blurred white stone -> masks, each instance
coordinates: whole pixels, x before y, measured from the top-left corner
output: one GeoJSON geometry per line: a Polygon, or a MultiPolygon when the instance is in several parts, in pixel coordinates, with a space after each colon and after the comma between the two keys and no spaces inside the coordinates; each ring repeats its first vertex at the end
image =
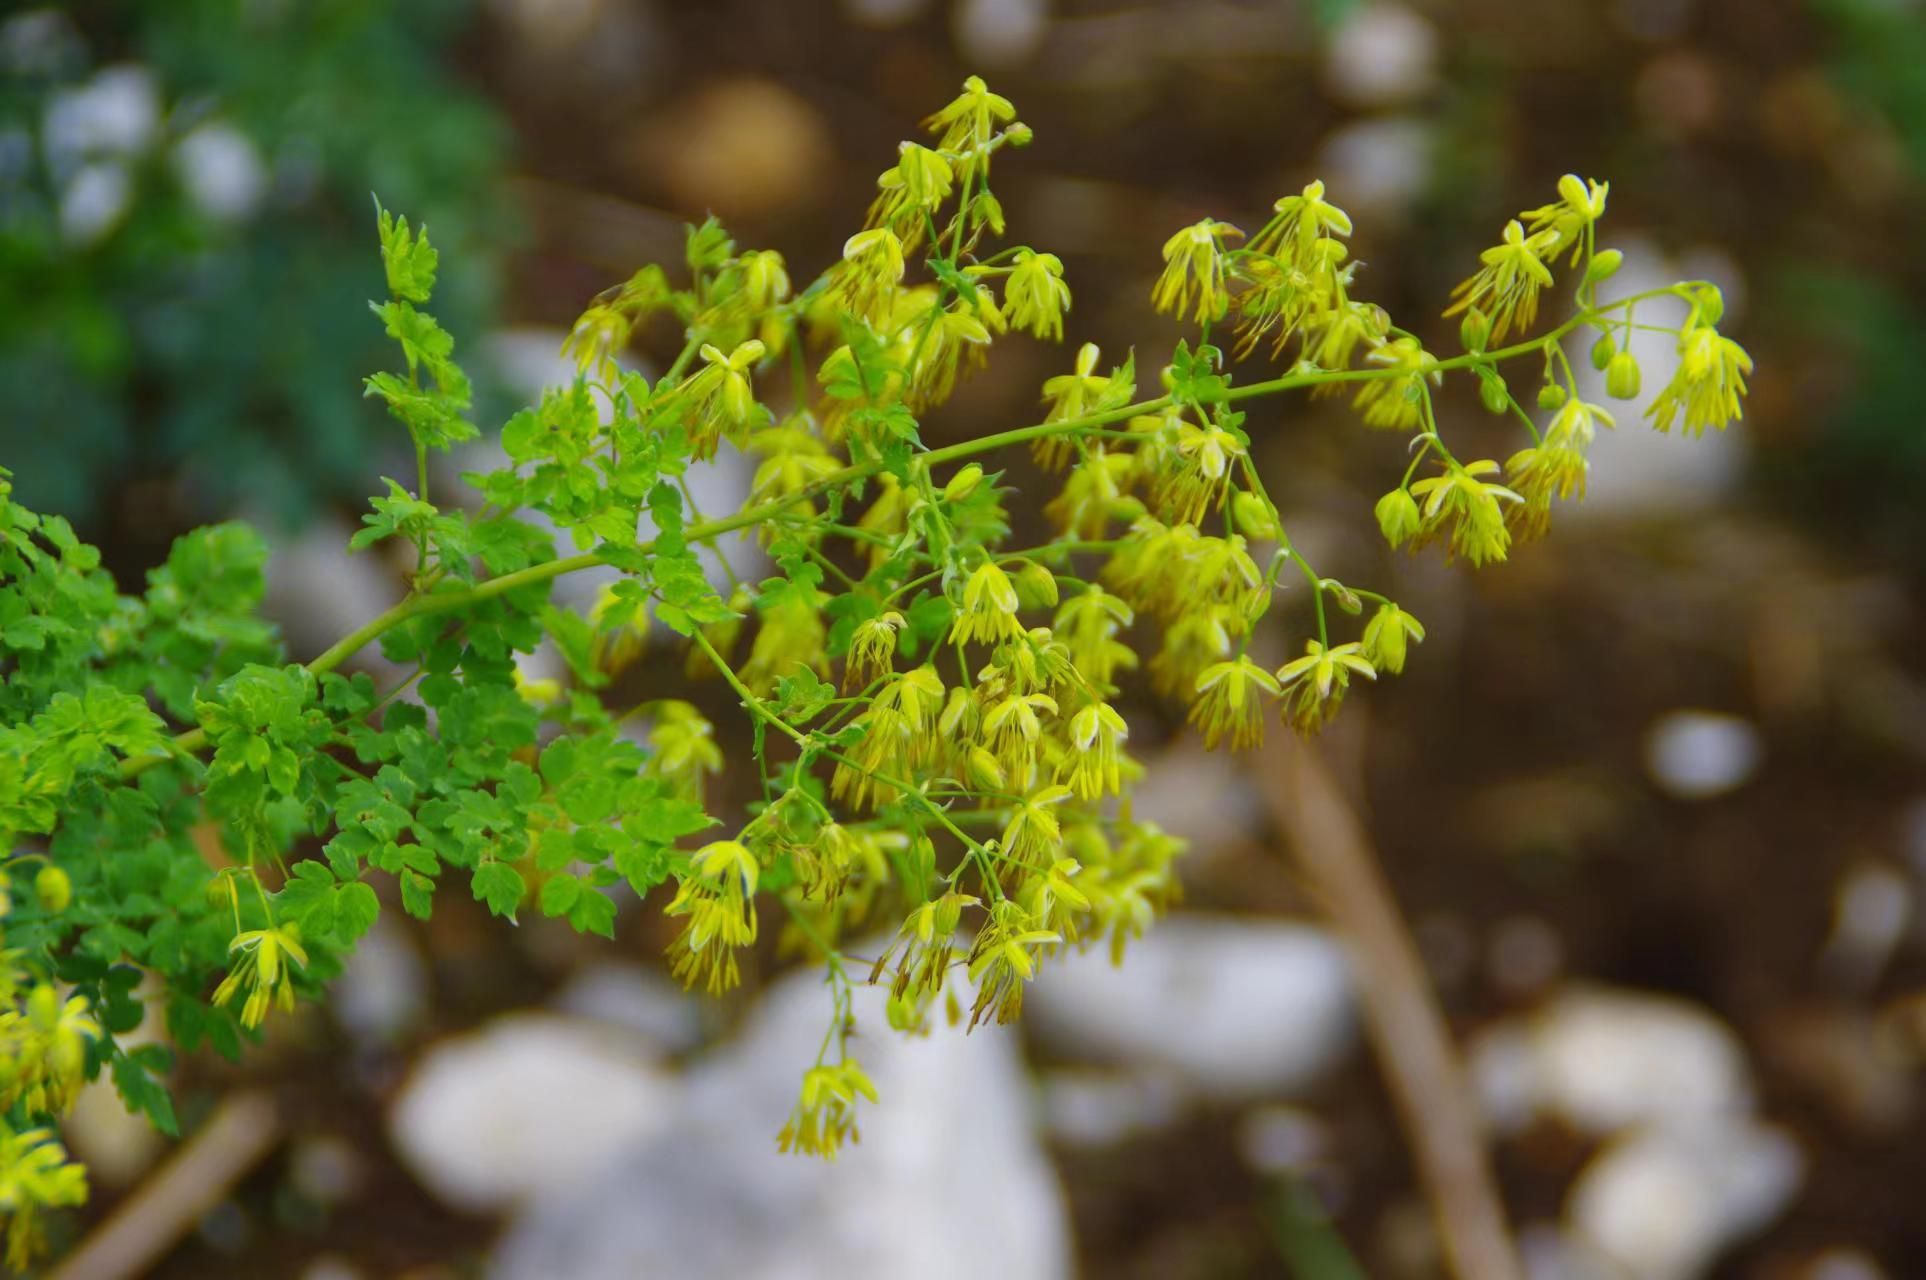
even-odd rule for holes
{"type": "Polygon", "coordinates": [[[68,181],[61,195],[58,218],[62,239],[70,246],[81,248],[94,244],[116,228],[130,207],[132,196],[131,181],[124,166],[118,162],[104,161],[84,165],[68,181]]]}
{"type": "MultiPolygon", "coordinates": [[[[267,569],[263,612],[280,627],[294,656],[311,658],[336,641],[346,629],[381,613],[401,599],[404,591],[377,551],[350,552],[347,545],[356,527],[334,513],[320,513],[298,533],[288,537],[274,537],[267,569]]],[[[381,657],[378,646],[370,645],[353,658],[354,666],[370,671],[380,684],[400,676],[398,669],[381,657]]],[[[262,511],[251,516],[254,524],[271,532],[280,527],[272,512],[262,511]]]]}
{"type": "Polygon", "coordinates": [[[988,68],[998,68],[1016,65],[1034,54],[1046,34],[1049,20],[1047,0],[958,0],[952,15],[953,32],[960,52],[967,63],[988,68]]]}
{"type": "Polygon", "coordinates": [[[902,1280],[1059,1280],[1070,1273],[1069,1241],[1061,1190],[1031,1128],[1027,1088],[1013,1035],[993,1029],[971,1035],[940,1025],[922,1039],[887,1031],[881,988],[857,987],[853,1007],[861,1031],[850,1047],[879,1088],[882,1103],[861,1113],[862,1141],[830,1164],[777,1154],[774,1137],[794,1105],[802,1070],[813,1061],[831,1013],[830,995],[815,974],[798,974],[769,989],[735,1041],[693,1066],[667,1132],[635,1144],[577,1189],[544,1198],[513,1224],[499,1247],[490,1274],[500,1280],[616,1280],[660,1276],[688,1280],[902,1280]]]}
{"type": "Polygon", "coordinates": [[[190,200],[209,218],[223,222],[239,222],[256,212],[268,186],[269,175],[253,142],[237,128],[215,120],[195,128],[177,143],[172,157],[175,173],[190,200]]]}
{"type": "Polygon", "coordinates": [[[1604,1135],[1638,1123],[1689,1122],[1749,1111],[1755,1096],[1739,1039],[1722,1023],[1698,1006],[1673,998],[1602,989],[1577,988],[1563,993],[1529,1018],[1502,1022],[1474,1037],[1468,1049],[1469,1066],[1490,1123],[1501,1132],[1517,1131],[1538,1115],[1553,1115],[1582,1132],[1604,1135]]]}
{"type": "Polygon", "coordinates": [[[1353,12],[1335,32],[1328,47],[1326,71],[1331,93],[1349,106],[1373,107],[1406,102],[1428,90],[1436,78],[1438,55],[1438,35],[1429,21],[1403,4],[1371,3],[1353,12]]]}
{"type": "Polygon", "coordinates": [[[366,1182],[366,1162],[360,1151],[348,1140],[336,1134],[319,1134],[299,1139],[293,1144],[288,1156],[288,1180],[293,1188],[308,1199],[322,1206],[337,1205],[357,1195],[366,1182]]]}
{"type": "Polygon", "coordinates": [[[1130,944],[1125,967],[1113,966],[1104,947],[1047,963],[1026,999],[1025,1021],[1041,1039],[1066,1057],[1168,1071],[1193,1092],[1216,1098],[1261,1098],[1288,1095],[1311,1084],[1345,1058],[1355,1039],[1355,1012],[1348,965],[1340,945],[1324,930],[1272,921],[1184,914],[1157,923],[1144,938],[1130,944]]]}
{"type": "Polygon", "coordinates": [[[681,1054],[696,1048],[703,1038],[702,1003],[654,968],[615,962],[595,964],[574,975],[551,1002],[558,1011],[629,1030],[667,1054],[681,1054]]]}
{"type": "Polygon", "coordinates": [[[1518,1232],[1519,1255],[1527,1280],[1627,1280],[1620,1268],[1599,1254],[1595,1248],[1554,1224],[1538,1222],[1525,1225],[1518,1232]]]}
{"type": "Polygon", "coordinates": [[[42,136],[49,166],[57,177],[70,174],[87,161],[103,157],[126,158],[145,150],[155,135],[160,119],[159,91],[153,73],[144,66],[132,64],[103,68],[83,85],[56,91],[49,96],[42,121],[42,136]]]}
{"type": "Polygon", "coordinates": [[[1261,805],[1246,771],[1221,768],[1221,758],[1205,751],[1194,737],[1187,736],[1150,762],[1143,781],[1135,792],[1132,809],[1138,818],[1190,843],[1187,858],[1199,861],[1252,836],[1263,820],[1261,805]]]}
{"type": "Polygon", "coordinates": [[[593,1181],[614,1159],[670,1128],[679,1103],[679,1085],[635,1049],[633,1039],[573,1018],[524,1013],[505,1016],[478,1031],[436,1044],[419,1062],[389,1112],[389,1132],[399,1155],[423,1185],[449,1205],[472,1213],[497,1210],[543,1195],[564,1195],[593,1181]]]}
{"type": "Polygon", "coordinates": [[[104,1078],[83,1086],[70,1113],[62,1121],[62,1136],[76,1158],[87,1166],[90,1180],[110,1189],[130,1186],[160,1154],[166,1141],[147,1118],[130,1112],[112,1084],[104,1078]]]}
{"type": "Polygon", "coordinates": [[[1649,775],[1664,790],[1679,799],[1706,799],[1725,794],[1743,786],[1755,773],[1763,758],[1763,746],[1757,729],[1750,722],[1732,715],[1689,709],[1670,712],[1659,717],[1648,729],[1645,741],[1645,761],[1649,775]]]}
{"type": "Polygon", "coordinates": [[[1866,985],[1876,981],[1904,937],[1915,913],[1910,879],[1895,868],[1879,862],[1861,862],[1847,869],[1835,891],[1833,925],[1821,955],[1821,966],[1837,980],[1852,986],[1866,985]]]}
{"type": "Polygon", "coordinates": [[[1181,1091],[1163,1074],[1062,1070],[1049,1072],[1039,1084],[1042,1124],[1054,1139],[1072,1145],[1091,1148],[1112,1146],[1127,1139],[1167,1127],[1181,1115],[1181,1091]]]}
{"type": "MultiPolygon", "coordinates": [[[[1614,337],[1635,356],[1641,368],[1642,395],[1634,401],[1618,401],[1606,395],[1604,375],[1592,367],[1589,354],[1598,334],[1587,328],[1566,341],[1566,352],[1577,378],[1580,398],[1609,410],[1619,425],[1599,430],[1588,455],[1591,464],[1584,501],[1557,504],[1558,518],[1593,518],[1623,514],[1642,515],[1700,508],[1720,499],[1736,484],[1745,459],[1743,431],[1708,432],[1694,440],[1675,427],[1671,433],[1658,433],[1643,416],[1644,409],[1673,377],[1680,363],[1676,335],[1635,329],[1626,343],[1622,332],[1614,337]]],[[[1618,247],[1625,256],[1620,270],[1601,288],[1601,298],[1626,296],[1693,277],[1692,266],[1706,271],[1725,261],[1691,254],[1692,261],[1669,259],[1653,243],[1640,237],[1609,233],[1599,247],[1618,247]]],[[[1636,318],[1639,324],[1677,325],[1686,317],[1685,303],[1673,298],[1657,298],[1637,305],[1636,318]]],[[[1729,332],[1738,315],[1744,289],[1735,277],[1713,280],[1726,292],[1727,314],[1720,324],[1729,332]]],[[[1514,382],[1513,391],[1529,410],[1537,388],[1528,382],[1514,382]]],[[[1547,188],[1544,199],[1552,200],[1556,193],[1547,188]]]]}
{"type": "Polygon", "coordinates": [[[1261,1106],[1240,1117],[1236,1132],[1237,1149],[1247,1167],[1260,1174],[1273,1175],[1305,1171],[1328,1159],[1331,1142],[1327,1126],[1317,1115],[1305,1109],[1281,1106],[1261,1106]]]}
{"type": "Polygon", "coordinates": [[[1326,183],[1333,200],[1357,218],[1378,222],[1404,213],[1430,183],[1434,149],[1434,130],[1425,121],[1410,116],[1353,120],[1332,131],[1321,144],[1316,172],[1326,183]]]}
{"type": "Polygon", "coordinates": [[[1585,1167],[1570,1194],[1566,1211],[1571,1228],[1639,1280],[1696,1280],[1725,1248],[1765,1226],[1784,1209],[1802,1181],[1804,1160],[1796,1144],[1784,1132],[1740,1116],[1693,1125],[1640,1128],[1611,1144],[1585,1167]]]}
{"type": "Polygon", "coordinates": [[[340,976],[331,984],[329,1008],[342,1028],[362,1044],[381,1044],[398,1040],[415,1026],[428,999],[428,978],[424,963],[407,929],[383,912],[349,955],[340,976]]]}

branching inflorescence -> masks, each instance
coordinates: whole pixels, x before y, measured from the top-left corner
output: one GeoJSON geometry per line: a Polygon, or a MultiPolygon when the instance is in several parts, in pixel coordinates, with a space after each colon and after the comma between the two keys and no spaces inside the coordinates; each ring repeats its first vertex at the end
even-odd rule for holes
{"type": "Polygon", "coordinates": [[[375,306],[406,367],[368,380],[416,445],[415,487],[388,480],[353,545],[404,544],[414,571],[409,596],[304,665],[285,665],[259,616],[264,548],[247,529],[225,525],[184,538],[141,596],[122,595],[61,519],[0,504],[1,822],[33,897],[11,899],[0,1020],[0,1184],[22,1257],[38,1210],[85,1194],[46,1124],[102,1068],[156,1122],[171,1128],[166,1049],[122,1042],[154,1005],[176,1044],[236,1053],[271,1010],[317,992],[382,908],[372,876],[392,877],[403,910],[424,918],[451,877],[500,917],[533,909],[591,932],[613,932],[616,886],[665,891],[675,973],[715,993],[737,985],[767,908],[783,913],[782,938],[826,964],[835,1015],[780,1138],[783,1148],[833,1155],[875,1090],[849,1051],[852,983],[887,982],[889,1023],[912,1032],[931,1018],[1009,1021],[1048,956],[1102,941],[1116,957],[1172,899],[1179,842],[1133,814],[1129,727],[1117,701],[1135,671],[1187,709],[1209,744],[1253,745],[1272,714],[1305,733],[1326,724],[1354,684],[1401,672],[1424,627],[1390,598],[1322,576],[1294,547],[1254,462],[1244,403],[1295,389],[1346,392],[1366,426],[1409,437],[1403,476],[1375,506],[1383,538],[1488,565],[1547,527],[1553,502],[1582,497],[1594,430],[1613,416],[1582,400],[1562,340],[1590,329],[1611,396],[1636,398],[1640,371],[1623,344],[1646,302],[1680,303],[1679,370],[1646,411],[1658,429],[1724,427],[1738,415],[1749,358],[1718,331],[1720,295],[1702,283],[1604,299],[1620,257],[1595,243],[1606,187],[1566,176],[1553,203],[1519,216],[1455,295],[1463,353],[1441,358],[1354,291],[1350,218],[1313,182],[1251,233],[1210,218],[1169,238],[1153,303],[1195,327],[1143,395],[1132,358],[1107,363],[1090,344],[1044,385],[1038,423],[927,448],[921,420],[1015,331],[1059,341],[1073,297],[1055,255],[992,244],[1006,229],[991,160],[1031,139],[1011,105],[974,78],[882,176],[866,223],[831,267],[797,290],[779,254],[739,249],[713,220],[689,231],[684,284],[652,265],[594,301],[566,341],[579,375],[502,427],[507,466],[471,476],[461,503],[429,500],[427,456],[476,435],[452,341],[427,312],[439,261],[425,233],[379,214],[389,299],[375,306]],[[681,637],[688,676],[720,678],[748,715],[761,799],[739,820],[709,813],[704,790],[724,761],[709,721],[681,699],[610,709],[601,691],[653,646],[651,620],[681,637]],[[1475,380],[1486,408],[1521,421],[1530,443],[1505,461],[1459,458],[1441,435],[1433,398],[1451,375],[1475,380]],[[984,463],[1018,445],[1054,480],[1048,541],[1013,547],[1003,476],[984,463]],[[726,444],[758,460],[747,504],[720,516],[695,510],[683,477],[726,444]],[[1249,653],[1255,627],[1287,588],[1310,596],[1304,653],[1274,670],[1249,653]],[[753,528],[778,572],[714,588],[696,553],[753,528]],[[683,331],[681,351],[654,382],[620,362],[634,332],[666,316],[683,331]],[[550,601],[554,578],[593,565],[621,571],[586,617],[550,601]],[[1542,428],[1514,397],[1499,366],[1527,358],[1542,364],[1542,428]],[[371,642],[410,673],[394,690],[339,670],[371,642]],[[1237,386],[1216,337],[1282,363],[1279,376],[1237,386]],[[1535,338],[1526,334],[1561,270],[1576,288],[1571,316],[1535,338]],[[568,662],[567,682],[523,680],[515,659],[548,643],[568,662]],[[844,947],[878,937],[872,961],[844,947]]]}

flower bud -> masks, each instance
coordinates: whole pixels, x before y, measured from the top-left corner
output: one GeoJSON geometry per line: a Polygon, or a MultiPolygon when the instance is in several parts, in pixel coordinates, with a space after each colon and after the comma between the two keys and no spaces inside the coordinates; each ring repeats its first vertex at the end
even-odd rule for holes
{"type": "Polygon", "coordinates": [[[42,867],[35,877],[34,888],[36,897],[42,910],[50,914],[56,914],[65,910],[72,900],[71,880],[65,870],[49,864],[42,867]]]}
{"type": "Polygon", "coordinates": [[[1597,253],[1591,260],[1587,267],[1586,280],[1595,283],[1605,281],[1617,273],[1623,263],[1623,253],[1617,249],[1606,249],[1597,253]]]}
{"type": "Polygon", "coordinates": [[[1609,333],[1600,337],[1590,350],[1590,357],[1593,368],[1603,371],[1617,353],[1617,347],[1609,333]]]}
{"type": "Polygon", "coordinates": [[[1036,609],[1055,606],[1060,599],[1056,578],[1046,567],[1029,561],[1020,569],[1015,578],[1015,584],[1022,607],[1026,609],[1036,609]]]}
{"type": "Polygon", "coordinates": [[[976,489],[984,474],[983,469],[979,464],[973,462],[960,469],[946,484],[943,491],[943,497],[950,502],[961,502],[968,498],[976,489]]]}
{"type": "Polygon", "coordinates": [[[1635,399],[1639,395],[1641,387],[1641,370],[1636,360],[1629,351],[1617,353],[1606,366],[1606,390],[1610,396],[1623,400],[1635,399]]]}
{"type": "Polygon", "coordinates": [[[1460,335],[1462,344],[1467,351],[1476,353],[1484,351],[1489,340],[1490,326],[1488,318],[1476,306],[1468,309],[1461,323],[1460,335]]]}
{"type": "Polygon", "coordinates": [[[1018,148],[1028,146],[1032,141],[1034,136],[1031,127],[1021,121],[1017,121],[1010,125],[1005,132],[1010,144],[1018,148]]]}
{"type": "Polygon", "coordinates": [[[1540,388],[1537,397],[1538,408],[1547,411],[1555,411],[1563,406],[1567,398],[1567,391],[1558,384],[1549,382],[1540,388]]]}
{"type": "Polygon", "coordinates": [[[1333,579],[1324,579],[1322,585],[1340,609],[1349,615],[1354,616],[1361,614],[1363,607],[1362,601],[1356,593],[1343,584],[1333,579]]]}
{"type": "Polygon", "coordinates": [[[1389,544],[1395,548],[1417,535],[1421,528],[1422,522],[1417,503],[1407,489],[1399,488],[1384,495],[1376,504],[1375,513],[1381,531],[1389,544]]]}
{"type": "Polygon", "coordinates": [[[1271,510],[1254,492],[1239,489],[1232,501],[1232,514],[1236,527],[1248,538],[1260,541],[1275,541],[1281,537],[1281,529],[1271,510]]]}
{"type": "Polygon", "coordinates": [[[1724,312],[1724,304],[1722,292],[1716,286],[1709,283],[1700,283],[1695,292],[1695,298],[1699,308],[1701,321],[1706,325],[1715,326],[1722,320],[1724,312]]]}
{"type": "Polygon", "coordinates": [[[1507,413],[1510,403],[1505,380],[1495,373],[1488,373],[1481,378],[1480,395],[1481,401],[1488,410],[1495,414],[1507,413]]]}

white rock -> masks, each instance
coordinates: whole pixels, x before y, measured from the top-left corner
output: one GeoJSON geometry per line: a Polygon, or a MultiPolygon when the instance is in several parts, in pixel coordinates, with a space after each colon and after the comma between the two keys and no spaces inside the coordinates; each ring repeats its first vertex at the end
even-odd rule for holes
{"type": "Polygon", "coordinates": [[[703,1004],[655,968],[611,962],[592,965],[575,974],[551,1002],[558,1011],[629,1030],[667,1054],[682,1054],[695,1048],[703,1041],[703,1004]]]}
{"type": "Polygon", "coordinates": [[[1679,799],[1706,799],[1728,793],[1745,784],[1756,771],[1764,754],[1759,734],[1750,723],[1736,716],[1697,710],[1679,710],[1663,714],[1646,732],[1645,756],[1648,772],[1660,787],[1679,799]]]}
{"type": "Polygon", "coordinates": [[[1040,1102],[1043,1124],[1054,1139],[1071,1145],[1092,1148],[1111,1146],[1132,1137],[1165,1128],[1181,1114],[1181,1092],[1170,1078],[1158,1073],[1126,1073],[1073,1070],[1049,1072],[1040,1083],[1040,1102]]]}
{"type": "Polygon", "coordinates": [[[422,957],[408,931],[383,912],[349,955],[340,976],[331,984],[328,1006],[340,1026],[362,1044],[382,1044],[398,1039],[416,1025],[429,998],[428,977],[422,957]]]}
{"type": "Polygon", "coordinates": [[[1726,1026],[1696,1005],[1672,998],[1601,989],[1576,988],[1562,994],[1526,1020],[1501,1023],[1473,1038],[1468,1053],[1470,1068],[1489,1121],[1502,1132],[1521,1128],[1537,1115],[1552,1115],[1583,1132],[1604,1135],[1638,1123],[1693,1122],[1745,1112],[1753,1103],[1753,1087],[1740,1042],[1726,1026]]]}
{"type": "Polygon", "coordinates": [[[1058,1280],[1069,1275],[1069,1246],[1061,1191],[1031,1129],[1027,1090],[1013,1036],[993,1029],[968,1036],[944,1026],[918,1040],[886,1030],[880,988],[858,987],[853,1003],[861,1034],[851,1047],[880,1089],[881,1103],[860,1116],[862,1141],[831,1164],[777,1154],[774,1137],[793,1106],[802,1070],[813,1060],[831,1012],[829,993],[813,974],[801,974],[770,989],[737,1040],[693,1067],[670,1129],[634,1145],[583,1187],[542,1200],[510,1228],[490,1271],[499,1280],[620,1280],[658,1276],[689,1280],[898,1280],[909,1275],[921,1280],[1058,1280]]]}
{"type": "Polygon", "coordinates": [[[633,1039],[583,1021],[550,1015],[514,1013],[476,1032],[441,1043],[426,1053],[397,1098],[389,1116],[390,1135],[401,1158],[427,1188],[449,1205],[471,1212],[493,1211],[544,1194],[570,1195],[624,1153],[669,1128],[680,1096],[677,1084],[636,1051],[633,1039]]]}
{"type": "Polygon", "coordinates": [[[194,129],[178,142],[173,155],[174,172],[193,203],[209,218],[223,222],[239,222],[255,213],[268,186],[268,173],[253,142],[239,130],[223,122],[213,121],[194,129]]]}
{"type": "Polygon", "coordinates": [[[1402,214],[1429,187],[1435,147],[1434,129],[1424,121],[1413,116],[1354,120],[1332,131],[1321,144],[1317,172],[1324,178],[1335,200],[1354,216],[1380,221],[1402,214]]]}
{"type": "Polygon", "coordinates": [[[953,12],[952,26],[959,49],[968,63],[990,68],[1008,67],[1020,63],[1035,53],[1048,30],[1048,0],[960,0],[953,12]]]}
{"type": "Polygon", "coordinates": [[[1335,32],[1328,49],[1327,78],[1334,94],[1351,106],[1372,107],[1408,101],[1429,89],[1435,78],[1438,55],[1438,36],[1430,22],[1403,4],[1372,3],[1354,11],[1335,32]]]}
{"type": "Polygon", "coordinates": [[[1768,1224],[1790,1201],[1803,1176],[1803,1157],[1791,1138],[1781,1131],[1742,1117],[1686,1126],[1639,1128],[1611,1145],[1587,1164],[1570,1194],[1566,1212],[1571,1229],[1639,1280],[1694,1280],[1729,1246],[1768,1224]]]}
{"type": "Polygon", "coordinates": [[[1112,966],[1103,947],[1047,964],[1026,1000],[1026,1022],[1045,1041],[1065,1056],[1168,1071],[1197,1094],[1221,1098],[1267,1098],[1299,1091],[1341,1061],[1355,1039],[1354,1005],[1347,962],[1338,943],[1323,931],[1306,926],[1240,918],[1181,914],[1156,924],[1145,938],[1131,944],[1125,967],[1112,966]]]}

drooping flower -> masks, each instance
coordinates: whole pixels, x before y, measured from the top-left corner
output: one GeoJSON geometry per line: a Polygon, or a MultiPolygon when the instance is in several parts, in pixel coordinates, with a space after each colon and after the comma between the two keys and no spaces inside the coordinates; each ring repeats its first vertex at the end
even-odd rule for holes
{"type": "Polygon", "coordinates": [[[1682,411],[1685,434],[1701,436],[1707,427],[1723,430],[1742,415],[1741,400],[1746,393],[1745,377],[1752,372],[1753,362],[1743,347],[1708,326],[1702,325],[1684,331],[1678,344],[1681,358],[1677,373],[1645,412],[1657,430],[1668,433],[1682,411]]]}
{"type": "Polygon", "coordinates": [[[1285,720],[1300,732],[1308,734],[1322,727],[1336,712],[1353,674],[1376,680],[1376,670],[1363,655],[1359,642],[1350,642],[1328,647],[1316,639],[1307,640],[1305,655],[1282,666],[1276,674],[1277,683],[1285,692],[1285,720]]]}
{"type": "Polygon", "coordinates": [[[952,621],[952,637],[959,642],[979,641],[991,644],[1023,634],[1023,628],[1017,617],[1019,602],[1017,593],[1007,574],[992,561],[986,560],[971,573],[964,586],[962,605],[952,621]]]}
{"type": "Polygon", "coordinates": [[[1262,741],[1262,695],[1276,696],[1280,689],[1279,680],[1244,654],[1234,659],[1213,664],[1202,671],[1195,680],[1195,696],[1188,719],[1203,731],[1207,749],[1214,749],[1220,740],[1228,736],[1234,748],[1253,747],[1262,741]]]}
{"type": "Polygon", "coordinates": [[[1445,313],[1448,317],[1476,306],[1490,319],[1490,342],[1502,342],[1511,329],[1528,329],[1536,318],[1539,290],[1554,283],[1545,262],[1557,241],[1556,233],[1549,229],[1527,236],[1521,223],[1515,219],[1506,225],[1502,243],[1481,253],[1482,269],[1453,289],[1454,303],[1445,313]]]}
{"type": "Polygon", "coordinates": [[[229,955],[238,957],[231,965],[229,973],[214,993],[213,1004],[225,1007],[244,987],[248,993],[240,1016],[244,1027],[259,1027],[272,1005],[287,1011],[294,1007],[293,974],[307,965],[309,957],[299,941],[298,927],[291,923],[238,933],[229,944],[229,955]]]}
{"type": "Polygon", "coordinates": [[[1374,669],[1399,674],[1404,670],[1409,642],[1423,642],[1426,630],[1417,618],[1405,612],[1394,603],[1383,603],[1365,626],[1362,638],[1362,656],[1374,669]]]}
{"type": "Polygon", "coordinates": [[[1225,252],[1224,243],[1227,238],[1243,236],[1241,231],[1227,222],[1205,219],[1177,232],[1167,240],[1163,248],[1165,267],[1151,294],[1155,310],[1181,317],[1188,311],[1198,323],[1216,320],[1224,314],[1227,302],[1225,252]]]}
{"type": "Polygon", "coordinates": [[[1063,317],[1071,308],[1071,292],[1063,280],[1061,260],[1054,254],[1038,254],[1027,248],[1017,250],[1013,267],[1005,285],[1005,297],[1011,323],[1020,329],[1027,329],[1037,337],[1054,341],[1062,340],[1063,317]]]}

